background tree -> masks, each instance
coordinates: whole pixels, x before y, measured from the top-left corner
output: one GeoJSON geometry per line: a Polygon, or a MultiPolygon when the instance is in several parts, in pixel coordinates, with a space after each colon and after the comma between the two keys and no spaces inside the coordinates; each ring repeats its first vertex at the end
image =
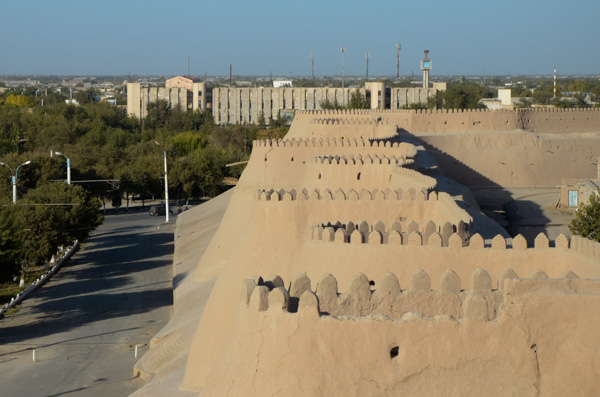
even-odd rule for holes
{"type": "Polygon", "coordinates": [[[15,207],[8,200],[2,199],[0,203],[0,281],[10,280],[13,276],[17,274],[19,270],[18,261],[18,257],[20,243],[19,242],[18,226],[15,219],[14,212],[15,207]]]}
{"type": "Polygon", "coordinates": [[[336,97],[334,101],[330,101],[327,97],[325,100],[320,102],[319,105],[321,109],[326,110],[340,110],[345,108],[345,106],[338,102],[336,97]]]}
{"type": "Polygon", "coordinates": [[[22,108],[32,108],[34,104],[32,100],[28,97],[23,95],[11,94],[9,95],[8,95],[4,101],[4,106],[10,106],[22,108]]]}
{"type": "Polygon", "coordinates": [[[92,89],[89,89],[85,90],[79,91],[73,95],[73,98],[80,104],[89,104],[94,102],[95,100],[95,91],[92,89]]]}
{"type": "Polygon", "coordinates": [[[581,204],[578,209],[575,217],[571,222],[569,228],[572,233],[589,239],[595,241],[600,242],[600,189],[595,193],[591,194],[589,200],[589,205],[581,204]]]}
{"type": "Polygon", "coordinates": [[[350,98],[348,106],[348,109],[369,109],[370,105],[367,100],[365,96],[361,94],[358,88],[353,92],[352,91],[350,98]]]}
{"type": "Polygon", "coordinates": [[[494,94],[490,88],[481,85],[477,83],[468,83],[464,77],[459,84],[451,84],[446,91],[438,91],[430,103],[430,104],[435,105],[439,108],[452,109],[484,109],[486,106],[479,102],[483,98],[488,98],[493,97],[494,94]]]}

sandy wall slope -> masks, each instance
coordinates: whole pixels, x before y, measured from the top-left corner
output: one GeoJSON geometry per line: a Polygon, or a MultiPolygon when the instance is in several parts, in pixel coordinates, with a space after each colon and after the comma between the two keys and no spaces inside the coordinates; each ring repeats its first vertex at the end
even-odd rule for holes
{"type": "Polygon", "coordinates": [[[133,396],[185,396],[190,394],[178,389],[183,377],[190,345],[205,304],[211,292],[215,280],[207,280],[199,283],[192,280],[192,275],[198,260],[203,254],[215,234],[234,190],[230,190],[215,198],[178,215],[175,233],[175,249],[173,263],[173,282],[174,312],[169,322],[151,340],[150,348],[135,365],[134,373],[150,380],[133,396]]]}

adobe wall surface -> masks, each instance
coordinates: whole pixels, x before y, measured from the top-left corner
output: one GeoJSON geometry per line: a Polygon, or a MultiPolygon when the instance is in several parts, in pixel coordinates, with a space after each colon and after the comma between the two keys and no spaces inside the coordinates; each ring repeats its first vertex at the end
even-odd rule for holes
{"type": "MultiPolygon", "coordinates": [[[[240,394],[251,395],[287,394],[344,395],[391,395],[427,390],[425,394],[492,395],[497,391],[518,395],[548,395],[576,384],[584,394],[591,389],[599,353],[585,353],[583,346],[597,346],[591,334],[599,319],[595,311],[597,288],[594,280],[600,277],[600,244],[562,236],[551,242],[543,234],[530,242],[521,237],[484,239],[474,231],[473,218],[447,194],[439,190],[435,179],[420,173],[416,147],[402,140],[406,132],[369,140],[369,126],[363,122],[377,112],[306,112],[296,119],[285,140],[255,142],[250,162],[240,179],[217,233],[193,272],[196,283],[217,278],[190,346],[182,388],[208,395],[240,394]],[[352,294],[319,295],[319,287],[309,287],[317,296],[300,296],[307,286],[327,273],[334,274],[337,291],[359,291],[352,294]],[[373,312],[373,301],[381,298],[392,288],[401,298],[386,313],[373,312]],[[521,277],[546,282],[531,286],[506,289],[504,279],[521,277]],[[290,305],[301,305],[297,313],[281,310],[288,294],[290,305]],[[251,292],[244,278],[262,274],[264,283],[256,276],[256,286],[251,292]],[[386,272],[395,274],[398,288],[390,287],[386,272]],[[358,135],[352,123],[366,126],[366,134],[358,135]],[[398,360],[390,357],[391,348],[398,347],[398,360]],[[267,274],[277,274],[290,285],[281,283],[267,274]],[[240,304],[240,284],[248,300],[240,304]],[[271,309],[271,294],[277,303],[280,311],[271,309]],[[595,319],[580,326],[588,312],[595,319]],[[457,383],[471,388],[455,391],[457,383]],[[580,340],[568,336],[576,332],[580,340]],[[315,123],[329,119],[336,122],[315,123]]],[[[384,113],[374,123],[376,130],[396,116],[395,124],[416,115],[412,112],[384,113]]]]}
{"type": "Polygon", "coordinates": [[[345,395],[378,396],[414,395],[454,396],[511,395],[528,396],[595,395],[597,391],[598,352],[600,341],[594,336],[600,323],[599,281],[568,279],[505,279],[501,289],[492,291],[485,272],[476,272],[464,291],[459,293],[449,270],[445,290],[431,291],[418,278],[410,287],[401,289],[390,273],[373,293],[364,274],[356,276],[352,287],[337,293],[334,276],[328,275],[321,278],[316,288],[300,275],[294,278],[289,290],[283,287],[285,281],[275,276],[245,281],[231,329],[225,340],[223,352],[206,384],[204,395],[345,395]],[[427,317],[414,312],[437,306],[437,314],[427,317]],[[323,309],[330,310],[331,304],[349,314],[327,315],[323,309]],[[396,316],[389,309],[401,306],[396,316]],[[226,360],[234,355],[239,359],[226,360]]]}
{"type": "Polygon", "coordinates": [[[520,130],[502,133],[494,132],[443,134],[427,134],[417,135],[418,139],[423,142],[428,151],[436,160],[446,176],[466,185],[485,186],[495,185],[506,186],[560,186],[563,179],[595,178],[597,171],[595,164],[600,153],[600,134],[589,133],[581,134],[570,133],[564,134],[536,134],[520,130]]]}

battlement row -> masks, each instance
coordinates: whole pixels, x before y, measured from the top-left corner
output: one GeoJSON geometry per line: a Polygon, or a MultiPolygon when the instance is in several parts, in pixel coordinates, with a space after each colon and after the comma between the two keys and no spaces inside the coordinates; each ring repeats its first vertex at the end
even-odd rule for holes
{"type": "MultiPolygon", "coordinates": [[[[405,222],[395,221],[388,227],[380,220],[371,225],[364,221],[355,224],[351,222],[344,224],[340,223],[314,224],[310,226],[309,235],[311,240],[341,244],[404,245],[461,248],[504,250],[508,249],[523,250],[530,248],[524,236],[520,234],[508,240],[503,235],[497,235],[487,243],[479,233],[471,234],[472,224],[461,221],[456,225],[449,222],[439,225],[429,219],[421,228],[415,221],[405,222]]],[[[544,233],[540,233],[535,239],[531,248],[541,249],[550,248],[572,249],[585,254],[600,258],[600,243],[574,236],[572,241],[561,233],[552,243],[544,233]]]]}
{"type": "Polygon", "coordinates": [[[457,225],[450,222],[438,225],[430,219],[421,227],[414,221],[406,222],[395,220],[388,227],[383,221],[377,221],[372,224],[362,221],[355,223],[351,221],[344,224],[340,222],[323,224],[311,224],[309,234],[311,239],[317,241],[354,244],[372,244],[379,245],[383,244],[398,245],[425,245],[449,247],[464,247],[472,229],[472,224],[460,220],[457,225]]]}
{"type": "Polygon", "coordinates": [[[583,237],[577,236],[572,236],[570,242],[570,247],[571,249],[587,256],[596,258],[600,260],[600,243],[583,237]]]}
{"type": "Polygon", "coordinates": [[[389,156],[383,155],[380,156],[375,154],[372,157],[369,153],[363,157],[362,155],[353,156],[355,155],[343,156],[334,155],[317,156],[309,158],[309,163],[316,164],[339,165],[369,165],[373,164],[390,165],[399,165],[401,166],[414,164],[414,160],[408,160],[403,156],[399,156],[397,157],[393,155],[389,156]]]}
{"type": "MultiPolygon", "coordinates": [[[[347,291],[339,293],[337,280],[332,274],[326,274],[321,277],[313,291],[310,279],[304,274],[297,274],[291,281],[287,290],[281,276],[271,275],[264,279],[257,276],[243,280],[241,299],[243,304],[250,309],[258,312],[271,310],[293,313],[307,309],[312,310],[320,316],[333,316],[337,318],[348,316],[357,317],[383,315],[390,319],[401,319],[408,313],[418,313],[427,317],[446,315],[458,319],[469,318],[485,320],[493,320],[497,315],[504,298],[503,292],[510,280],[519,280],[534,292],[539,290],[539,286],[552,281],[544,271],[536,269],[529,274],[528,279],[520,278],[515,270],[508,268],[501,271],[494,286],[490,275],[485,269],[479,268],[472,272],[468,285],[463,286],[462,280],[455,271],[448,269],[440,275],[439,290],[432,290],[430,276],[422,269],[415,270],[412,274],[409,287],[402,290],[397,276],[392,273],[384,274],[378,284],[360,272],[354,276],[347,291]]],[[[600,280],[580,280],[573,271],[564,271],[557,280],[564,280],[573,293],[592,293],[596,294],[600,292],[600,280]]]]}
{"type": "Polygon", "coordinates": [[[396,200],[415,201],[442,200],[453,201],[450,195],[444,192],[439,193],[433,190],[424,189],[418,190],[413,188],[392,190],[388,188],[381,190],[375,189],[371,190],[363,189],[359,191],[352,189],[346,191],[340,188],[334,191],[330,189],[325,189],[322,191],[316,188],[310,191],[305,188],[300,191],[296,191],[296,189],[281,189],[277,190],[273,189],[260,189],[255,191],[254,198],[260,201],[279,201],[332,200],[365,200],[369,201],[374,200],[396,200]]]}
{"type": "Polygon", "coordinates": [[[310,119],[309,123],[319,125],[354,125],[373,126],[377,125],[380,126],[397,128],[397,124],[393,124],[388,121],[382,121],[380,117],[362,118],[359,117],[355,118],[354,117],[348,118],[322,117],[324,118],[314,118],[310,119]]]}
{"type": "Polygon", "coordinates": [[[297,110],[295,114],[304,115],[326,115],[330,116],[359,115],[396,114],[443,114],[466,113],[555,113],[593,113],[600,112],[600,108],[595,107],[593,108],[527,108],[505,109],[388,109],[382,110],[378,109],[326,110],[297,110]]]}
{"type": "Polygon", "coordinates": [[[283,139],[273,140],[269,139],[265,140],[257,140],[253,141],[253,146],[256,147],[362,147],[385,148],[405,148],[406,154],[402,153],[407,157],[411,157],[410,153],[415,152],[412,156],[416,155],[416,150],[413,145],[403,142],[402,143],[379,140],[365,140],[362,138],[351,138],[343,137],[339,138],[321,137],[322,138],[302,139],[296,140],[295,138],[289,139],[283,139]],[[408,149],[411,145],[414,149],[408,149]]]}
{"type": "Polygon", "coordinates": [[[410,179],[415,180],[423,184],[423,187],[429,191],[434,190],[437,186],[437,180],[429,176],[423,174],[419,172],[405,167],[400,167],[398,166],[393,168],[392,173],[401,177],[410,179]]]}

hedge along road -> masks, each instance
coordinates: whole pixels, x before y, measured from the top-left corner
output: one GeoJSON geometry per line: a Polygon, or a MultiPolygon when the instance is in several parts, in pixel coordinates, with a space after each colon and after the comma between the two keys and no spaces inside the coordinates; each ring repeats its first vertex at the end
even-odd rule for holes
{"type": "Polygon", "coordinates": [[[36,291],[18,307],[18,312],[0,319],[0,380],[2,396],[126,396],[141,387],[145,381],[132,377],[134,364],[145,351],[152,336],[167,323],[172,307],[172,267],[174,215],[169,224],[162,224],[164,217],[149,216],[147,212],[107,215],[103,224],[84,242],[83,246],[46,285],[36,291]],[[133,355],[138,344],[138,359],[133,355]]]}

